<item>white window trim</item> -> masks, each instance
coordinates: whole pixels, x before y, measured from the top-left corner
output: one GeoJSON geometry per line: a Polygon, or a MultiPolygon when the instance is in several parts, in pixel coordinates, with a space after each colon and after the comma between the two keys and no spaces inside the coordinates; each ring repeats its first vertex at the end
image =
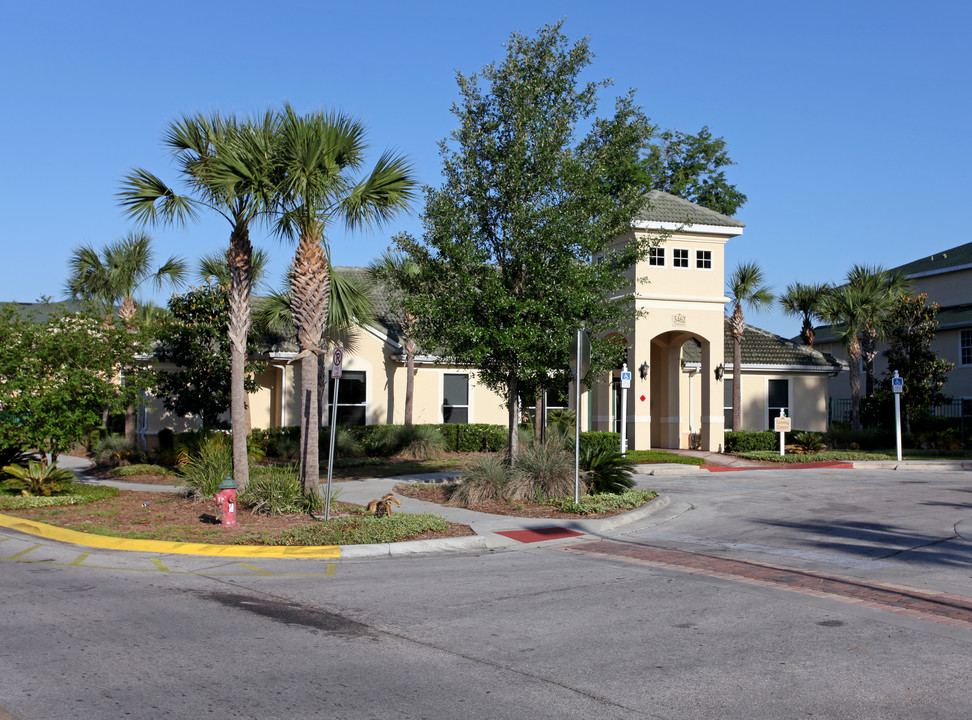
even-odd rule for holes
{"type": "Polygon", "coordinates": [[[969,348],[970,354],[972,354],[972,329],[961,329],[959,333],[958,364],[959,367],[972,367],[972,362],[967,363],[962,361],[963,359],[963,354],[964,344],[963,339],[967,336],[969,340],[968,346],[969,348]]]}
{"type": "Polygon", "coordinates": [[[712,272],[714,268],[714,255],[712,250],[707,249],[703,250],[697,249],[695,252],[695,269],[698,270],[708,272],[712,272]],[[708,252],[708,259],[709,267],[704,267],[699,264],[700,254],[708,252]]]}
{"type": "Polygon", "coordinates": [[[672,268],[679,270],[691,270],[691,258],[692,256],[690,248],[673,248],[672,257],[672,268]],[[676,264],[675,252],[682,252],[686,253],[686,264],[682,265],[676,264]]]}
{"type": "Polygon", "coordinates": [[[465,375],[467,379],[467,403],[465,406],[461,405],[450,405],[450,407],[459,408],[465,407],[467,411],[467,419],[465,424],[471,424],[474,422],[473,417],[473,373],[468,371],[458,371],[442,370],[439,382],[439,403],[438,403],[440,423],[446,424],[444,411],[445,403],[445,395],[444,384],[446,375],[465,375]]]}
{"type": "MultiPolygon", "coordinates": [[[[365,426],[371,425],[371,416],[370,412],[371,404],[371,373],[367,368],[359,367],[347,367],[343,369],[343,373],[361,373],[364,375],[365,387],[365,399],[363,403],[336,403],[337,407],[364,407],[365,419],[365,426]]],[[[330,383],[335,380],[330,377],[330,368],[327,373],[327,379],[328,387],[324,397],[326,408],[324,426],[330,426],[333,415],[333,407],[330,402],[330,383]]],[[[340,386],[337,391],[340,393],[340,386]]]]}
{"type": "Polygon", "coordinates": [[[649,267],[667,267],[667,257],[666,248],[663,246],[651,247],[649,251],[648,264],[649,267]],[[651,255],[652,250],[660,253],[660,263],[653,263],[651,255]]]}

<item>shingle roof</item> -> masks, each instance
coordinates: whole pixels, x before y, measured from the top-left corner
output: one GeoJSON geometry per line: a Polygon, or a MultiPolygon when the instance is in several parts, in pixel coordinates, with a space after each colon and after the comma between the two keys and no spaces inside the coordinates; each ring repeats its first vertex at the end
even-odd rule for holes
{"type": "Polygon", "coordinates": [[[745,223],[696,204],[675,195],[659,190],[652,190],[647,195],[647,202],[645,207],[635,218],[635,222],[667,222],[740,228],[745,227],[745,223]]]}
{"type": "Polygon", "coordinates": [[[972,265],[972,241],[925,257],[894,268],[906,276],[922,273],[939,272],[961,266],[972,265]]]}
{"type": "MultiPolygon", "coordinates": [[[[841,363],[831,356],[764,330],[747,325],[745,329],[741,348],[743,365],[778,366],[808,368],[837,371],[842,367],[841,363]]],[[[733,345],[728,317],[724,323],[725,338],[724,363],[732,364],[733,345]]],[[[683,355],[686,360],[697,362],[701,359],[701,348],[697,345],[688,343],[684,346],[683,355]]]]}

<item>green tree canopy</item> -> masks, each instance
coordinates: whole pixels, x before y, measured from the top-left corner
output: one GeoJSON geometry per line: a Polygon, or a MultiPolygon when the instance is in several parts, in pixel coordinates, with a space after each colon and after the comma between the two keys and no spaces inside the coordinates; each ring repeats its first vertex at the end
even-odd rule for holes
{"type": "Polygon", "coordinates": [[[513,32],[503,61],[469,77],[457,73],[460,99],[451,109],[459,125],[440,146],[444,182],[440,188],[427,188],[423,240],[399,235],[398,244],[420,271],[408,282],[407,309],[422,320],[415,329],[426,347],[440,349],[446,360],[478,369],[477,379],[505,395],[509,409],[510,460],[514,462],[517,449],[517,402],[520,391],[563,382],[568,374],[570,342],[582,324],[589,328],[601,366],[616,355],[603,335],[632,321],[633,305],[624,295],[633,289],[624,271],[647,252],[649,241],[638,239],[612,246],[610,242],[630,229],[630,221],[643,206],[644,187],[637,182],[642,152],[647,150],[653,127],[627,95],[617,102],[613,116],[593,120],[598,92],[609,83],[579,81],[593,57],[586,39],[570,44],[558,24],[543,28],[534,39],[513,32]],[[590,124],[590,133],[580,138],[581,127],[590,124]]]}
{"type": "MultiPolygon", "coordinates": [[[[227,331],[230,311],[229,292],[225,286],[216,284],[193,288],[183,294],[171,296],[168,305],[170,317],[156,328],[158,342],[155,349],[155,357],[162,362],[172,364],[174,368],[163,368],[154,372],[155,392],[166,408],[181,416],[189,415],[201,417],[205,427],[221,427],[225,424],[220,418],[231,406],[231,376],[230,341],[227,331]]],[[[247,393],[257,390],[252,374],[259,368],[254,363],[246,363],[244,382],[247,393]]]]}
{"type": "Polygon", "coordinates": [[[0,450],[38,450],[56,456],[84,439],[88,432],[101,424],[103,410],[119,411],[135,403],[146,384],[146,378],[134,359],[146,350],[142,333],[96,315],[68,312],[57,306],[49,306],[46,317],[35,317],[11,307],[0,308],[0,450]],[[122,366],[126,366],[124,382],[119,374],[122,366]]]}

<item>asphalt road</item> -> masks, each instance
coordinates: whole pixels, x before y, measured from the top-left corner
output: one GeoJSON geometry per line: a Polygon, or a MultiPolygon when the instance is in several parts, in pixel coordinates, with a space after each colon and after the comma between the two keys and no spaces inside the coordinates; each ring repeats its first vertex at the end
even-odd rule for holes
{"type": "Polygon", "coordinates": [[[0,533],[0,720],[52,718],[534,718],[907,719],[972,718],[972,566],[972,474],[868,471],[772,471],[644,478],[673,499],[670,509],[624,534],[475,554],[353,561],[259,560],[240,562],[213,558],[141,557],[46,543],[12,533],[0,533]]]}

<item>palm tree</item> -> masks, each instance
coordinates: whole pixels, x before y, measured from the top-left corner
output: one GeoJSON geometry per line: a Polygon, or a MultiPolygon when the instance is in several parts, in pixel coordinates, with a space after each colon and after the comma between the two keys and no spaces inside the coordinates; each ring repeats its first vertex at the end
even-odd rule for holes
{"type": "Polygon", "coordinates": [[[851,422],[854,431],[860,430],[860,395],[861,347],[860,334],[863,330],[867,313],[866,302],[859,289],[851,285],[844,285],[832,289],[823,300],[820,310],[824,319],[834,324],[835,334],[847,351],[852,409],[851,422]]]}
{"type": "Polygon", "coordinates": [[[181,195],[150,172],[138,169],[126,175],[119,197],[125,214],[141,223],[184,223],[197,217],[202,208],[217,212],[230,223],[231,229],[226,261],[229,270],[230,312],[228,331],[231,343],[231,418],[233,430],[233,465],[235,481],[243,489],[248,484],[249,472],[246,441],[249,430],[247,421],[245,379],[245,357],[250,321],[250,299],[253,281],[253,252],[249,237],[249,226],[267,211],[269,199],[273,196],[272,180],[273,144],[280,118],[269,111],[262,117],[239,122],[235,118],[200,114],[185,116],[169,126],[163,141],[175,161],[189,194],[181,195]]]}
{"type": "Polygon", "coordinates": [[[733,308],[730,318],[730,334],[733,339],[733,376],[732,421],[734,430],[740,430],[742,422],[741,413],[741,348],[746,325],[742,309],[744,304],[756,311],[772,304],[774,297],[769,287],[765,285],[762,271],[756,262],[739,263],[728,280],[727,289],[733,308]]]}
{"type": "MultiPolygon", "coordinates": [[[[152,239],[147,234],[131,232],[124,238],[109,244],[99,252],[89,245],[82,245],[73,251],[69,260],[69,273],[65,289],[69,297],[98,303],[106,318],[110,318],[117,305],[117,314],[124,324],[131,328],[140,310],[144,314],[149,314],[152,308],[136,305],[135,296],[141,286],[148,281],[157,291],[167,286],[177,288],[186,276],[186,262],[174,255],[157,268],[153,269],[152,239]]],[[[131,405],[126,408],[125,423],[125,437],[130,443],[135,443],[136,427],[135,407],[131,405]]]]}
{"type": "Polygon", "coordinates": [[[65,288],[69,298],[98,302],[107,318],[113,314],[117,305],[117,315],[127,323],[132,321],[137,312],[135,296],[141,286],[148,281],[157,291],[166,286],[177,287],[183,282],[186,274],[186,264],[183,259],[173,256],[157,268],[153,269],[152,239],[146,234],[132,232],[124,238],[109,244],[99,252],[90,245],[76,247],[69,258],[69,274],[65,288]]]}
{"type": "Polygon", "coordinates": [[[279,221],[278,228],[283,235],[297,241],[297,248],[290,277],[292,309],[300,347],[302,400],[301,419],[302,481],[305,492],[317,491],[320,471],[317,437],[319,432],[318,363],[314,356],[324,353],[323,339],[331,287],[328,251],[324,231],[330,220],[339,219],[350,229],[387,220],[410,206],[415,186],[411,166],[404,158],[387,153],[382,155],[369,175],[357,183],[348,175],[362,168],[364,147],[364,125],[343,114],[321,112],[299,117],[288,104],[283,113],[277,154],[279,221]]]}
{"type": "Polygon", "coordinates": [[[419,319],[405,307],[404,299],[409,290],[410,285],[418,276],[419,270],[415,262],[403,254],[386,251],[369,265],[368,272],[374,283],[383,285],[395,304],[401,308],[400,315],[402,342],[406,360],[406,385],[404,415],[404,423],[407,427],[412,424],[413,412],[415,361],[418,346],[415,334],[419,319]]]}
{"type": "Polygon", "coordinates": [[[889,321],[899,296],[908,289],[908,282],[901,273],[888,271],[879,266],[854,265],[847,275],[847,284],[856,288],[864,314],[860,335],[861,353],[866,379],[865,396],[872,397],[874,390],[874,376],[873,363],[877,353],[877,340],[886,337],[889,330],[889,321]]]}
{"type": "Polygon", "coordinates": [[[788,285],[784,294],[780,296],[779,301],[785,315],[802,318],[802,324],[800,335],[803,344],[813,348],[815,338],[814,323],[823,319],[820,313],[820,308],[824,298],[831,288],[827,283],[812,284],[805,284],[797,282],[788,285]]]}

